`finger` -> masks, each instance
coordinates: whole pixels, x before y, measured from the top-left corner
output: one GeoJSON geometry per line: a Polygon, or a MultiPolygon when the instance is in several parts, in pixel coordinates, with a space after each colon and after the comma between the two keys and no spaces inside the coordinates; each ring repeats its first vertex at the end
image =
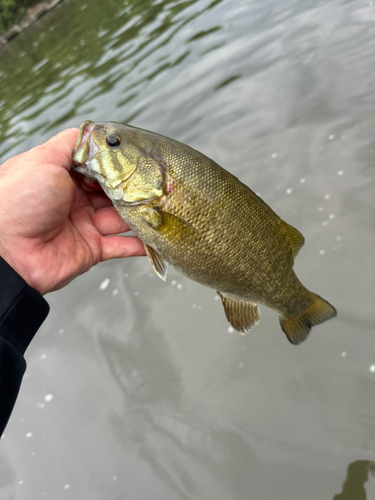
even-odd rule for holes
{"type": "Polygon", "coordinates": [[[103,192],[103,191],[100,185],[96,180],[90,179],[79,173],[71,169],[70,174],[73,180],[78,187],[89,193],[94,192],[103,192]]]}
{"type": "Polygon", "coordinates": [[[98,181],[89,178],[84,176],[82,180],[82,182],[83,186],[95,191],[102,190],[102,189],[98,181]]]}
{"type": "Polygon", "coordinates": [[[70,128],[72,129],[67,129],[54,136],[45,143],[29,151],[35,159],[35,152],[42,154],[43,162],[63,167],[68,170],[71,168],[72,156],[79,130],[76,128],[70,128]]]}
{"type": "Polygon", "coordinates": [[[111,207],[102,208],[93,213],[91,217],[93,222],[95,226],[102,235],[105,236],[113,235],[129,231],[129,228],[116,211],[113,206],[111,207]]]}
{"type": "Polygon", "coordinates": [[[138,256],[145,255],[144,245],[137,237],[133,236],[109,236],[102,238],[102,251],[101,260],[104,261],[111,259],[118,258],[123,258],[133,256],[138,256]]]}
{"type": "Polygon", "coordinates": [[[97,192],[93,192],[95,193],[89,193],[88,196],[91,203],[93,207],[97,210],[102,208],[111,207],[113,208],[113,205],[111,201],[103,192],[99,193],[97,192]]]}

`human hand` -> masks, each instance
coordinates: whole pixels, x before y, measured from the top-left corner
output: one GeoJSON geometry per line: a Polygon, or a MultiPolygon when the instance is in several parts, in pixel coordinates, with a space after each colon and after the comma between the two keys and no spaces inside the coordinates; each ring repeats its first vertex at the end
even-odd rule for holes
{"type": "Polygon", "coordinates": [[[44,294],[61,288],[99,262],[111,259],[145,254],[142,242],[136,236],[120,236],[119,234],[129,230],[99,186],[95,187],[90,181],[70,171],[73,152],[79,129],[68,129],[41,145],[10,159],[0,166],[0,254],[29,285],[44,294]]]}

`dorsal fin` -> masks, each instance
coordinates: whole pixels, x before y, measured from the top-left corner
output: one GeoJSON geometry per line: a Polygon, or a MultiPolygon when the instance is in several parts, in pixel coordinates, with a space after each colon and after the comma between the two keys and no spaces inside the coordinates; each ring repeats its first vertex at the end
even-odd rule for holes
{"type": "Polygon", "coordinates": [[[238,298],[219,292],[217,292],[220,297],[228,320],[235,330],[242,332],[248,332],[253,326],[259,322],[259,311],[257,303],[238,298]]]}
{"type": "Polygon", "coordinates": [[[303,245],[305,240],[303,236],[297,229],[292,226],[281,220],[281,228],[285,235],[287,240],[291,247],[294,259],[296,257],[300,249],[303,245]]]}

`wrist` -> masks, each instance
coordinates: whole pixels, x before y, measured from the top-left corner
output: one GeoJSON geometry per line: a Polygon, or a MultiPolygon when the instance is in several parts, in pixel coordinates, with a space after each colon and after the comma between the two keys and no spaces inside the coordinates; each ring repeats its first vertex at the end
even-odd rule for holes
{"type": "Polygon", "coordinates": [[[12,269],[17,276],[21,279],[24,284],[26,284],[40,292],[33,284],[27,271],[24,266],[18,264],[16,260],[11,257],[10,253],[7,253],[4,249],[0,248],[0,259],[2,262],[3,269],[5,265],[12,269]]]}

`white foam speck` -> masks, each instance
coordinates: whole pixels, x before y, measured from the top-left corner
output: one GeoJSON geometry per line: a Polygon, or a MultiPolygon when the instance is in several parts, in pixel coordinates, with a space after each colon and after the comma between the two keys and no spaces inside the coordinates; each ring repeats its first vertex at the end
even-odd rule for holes
{"type": "Polygon", "coordinates": [[[228,331],[229,333],[233,333],[234,331],[234,329],[231,325],[229,328],[228,326],[228,331]]]}
{"type": "Polygon", "coordinates": [[[287,194],[291,194],[293,190],[291,189],[293,188],[288,188],[286,191],[287,194]]]}
{"type": "Polygon", "coordinates": [[[48,402],[52,401],[53,397],[53,395],[52,394],[48,394],[46,395],[45,395],[44,399],[47,403],[48,402]]]}
{"type": "Polygon", "coordinates": [[[323,250],[320,250],[319,254],[322,255],[324,255],[326,253],[325,250],[321,249],[323,250]]]}
{"type": "Polygon", "coordinates": [[[347,357],[347,355],[346,351],[343,351],[341,354],[342,357],[345,358],[347,357]]]}
{"type": "Polygon", "coordinates": [[[43,407],[44,409],[45,404],[43,403],[37,403],[37,407],[42,409],[43,407]]]}
{"type": "Polygon", "coordinates": [[[274,153],[273,152],[271,156],[273,159],[277,157],[277,153],[275,152],[274,153]]]}
{"type": "Polygon", "coordinates": [[[319,207],[318,210],[318,212],[323,212],[324,211],[324,207],[319,207]]]}
{"type": "Polygon", "coordinates": [[[336,137],[334,136],[336,135],[332,134],[330,136],[329,134],[329,139],[332,140],[336,137]]]}
{"type": "Polygon", "coordinates": [[[176,280],[172,280],[171,283],[172,286],[174,286],[178,283],[177,282],[176,280]]]}
{"type": "Polygon", "coordinates": [[[27,438],[29,438],[33,437],[33,433],[29,432],[25,434],[26,439],[27,438]]]}
{"type": "Polygon", "coordinates": [[[70,485],[68,484],[67,483],[64,487],[65,490],[69,489],[70,485]]]}
{"type": "Polygon", "coordinates": [[[328,221],[327,220],[322,223],[323,226],[327,226],[328,225],[328,221]]]}
{"type": "Polygon", "coordinates": [[[329,194],[327,194],[323,197],[328,200],[329,199],[331,198],[331,195],[329,194]]]}
{"type": "Polygon", "coordinates": [[[219,295],[215,295],[214,300],[216,301],[220,300],[220,299],[219,295]]]}
{"type": "Polygon", "coordinates": [[[371,365],[369,369],[370,371],[370,372],[374,373],[375,371],[375,364],[371,365]]]}
{"type": "Polygon", "coordinates": [[[177,287],[178,290],[181,290],[182,288],[182,284],[178,284],[177,287]]]}
{"type": "Polygon", "coordinates": [[[300,180],[300,184],[301,182],[302,184],[306,182],[307,179],[305,178],[301,178],[300,180]]]}
{"type": "Polygon", "coordinates": [[[335,213],[334,215],[333,213],[329,215],[329,219],[331,219],[331,220],[335,218],[335,213]]]}
{"type": "Polygon", "coordinates": [[[112,296],[115,297],[118,293],[118,289],[114,289],[112,292],[112,296]]]}
{"type": "Polygon", "coordinates": [[[21,479],[18,484],[21,485],[24,483],[23,479],[22,481],[21,479]]]}
{"type": "Polygon", "coordinates": [[[344,175],[344,170],[340,170],[336,173],[340,176],[344,175]]]}
{"type": "Polygon", "coordinates": [[[42,354],[40,357],[41,360],[45,360],[46,358],[46,354],[42,354]]]}
{"type": "Polygon", "coordinates": [[[111,281],[107,278],[101,283],[100,288],[100,290],[105,290],[108,286],[110,282],[111,281]]]}

